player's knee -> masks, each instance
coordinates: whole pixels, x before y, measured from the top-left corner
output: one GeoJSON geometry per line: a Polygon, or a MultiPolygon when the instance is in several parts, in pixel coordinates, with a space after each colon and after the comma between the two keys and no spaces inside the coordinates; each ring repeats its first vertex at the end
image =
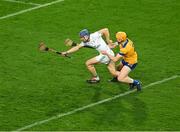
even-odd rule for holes
{"type": "Polygon", "coordinates": [[[122,82],[124,79],[125,78],[119,75],[118,77],[118,81],[122,82]]]}
{"type": "Polygon", "coordinates": [[[113,76],[117,76],[116,72],[112,70],[113,71],[110,71],[113,76]]]}
{"type": "Polygon", "coordinates": [[[87,61],[86,60],[85,64],[88,68],[89,65],[89,62],[87,61]]]}
{"type": "Polygon", "coordinates": [[[88,61],[86,61],[85,64],[87,67],[91,67],[91,63],[88,61]]]}

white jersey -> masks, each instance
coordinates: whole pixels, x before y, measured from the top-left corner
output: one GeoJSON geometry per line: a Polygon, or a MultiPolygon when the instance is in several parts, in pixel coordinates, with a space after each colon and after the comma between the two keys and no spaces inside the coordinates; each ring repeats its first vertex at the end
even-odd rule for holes
{"type": "Polygon", "coordinates": [[[94,48],[100,53],[102,51],[107,51],[109,53],[113,52],[112,51],[103,39],[102,36],[103,35],[99,32],[95,32],[95,33],[90,34],[90,41],[88,42],[81,42],[80,44],[81,46],[85,46],[94,48]]]}

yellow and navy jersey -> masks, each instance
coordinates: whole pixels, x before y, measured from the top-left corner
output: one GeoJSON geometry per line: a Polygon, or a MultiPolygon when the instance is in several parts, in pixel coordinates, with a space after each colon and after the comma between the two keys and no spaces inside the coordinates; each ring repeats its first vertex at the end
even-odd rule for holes
{"type": "Polygon", "coordinates": [[[127,38],[124,42],[122,42],[118,45],[120,46],[120,50],[119,54],[122,55],[124,60],[130,64],[134,64],[137,63],[137,54],[134,47],[133,42],[129,39],[127,38]]]}

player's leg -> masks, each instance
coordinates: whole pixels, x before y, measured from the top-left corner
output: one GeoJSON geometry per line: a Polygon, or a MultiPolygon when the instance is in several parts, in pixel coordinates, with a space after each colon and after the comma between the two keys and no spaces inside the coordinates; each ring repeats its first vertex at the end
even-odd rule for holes
{"type": "Polygon", "coordinates": [[[109,71],[113,77],[117,77],[117,73],[115,67],[115,63],[112,61],[110,61],[107,67],[109,71]]]}
{"type": "Polygon", "coordinates": [[[118,81],[125,83],[129,83],[127,84],[132,83],[133,83],[133,79],[128,76],[128,75],[131,71],[131,69],[127,66],[123,66],[123,67],[120,72],[118,76],[118,81]]]}
{"type": "Polygon", "coordinates": [[[95,58],[92,58],[86,61],[86,66],[88,70],[89,70],[92,75],[92,78],[88,80],[86,81],[90,83],[95,83],[100,81],[100,79],[98,75],[94,66],[94,65],[99,63],[99,60],[97,60],[97,57],[93,57],[95,58]]]}
{"type": "MultiPolygon", "coordinates": [[[[109,60],[108,56],[100,54],[100,55],[97,56],[91,59],[86,62],[86,65],[89,71],[92,73],[93,77],[89,80],[86,81],[90,83],[95,83],[100,81],[99,77],[94,66],[94,64],[103,63],[101,64],[106,64],[110,65],[109,64],[111,65],[108,67],[112,67],[110,68],[111,70],[111,74],[115,74],[115,66],[114,62],[112,62],[110,63],[110,58],[109,60]]],[[[112,54],[113,55],[114,55],[113,51],[112,54]]]]}
{"type": "Polygon", "coordinates": [[[121,62],[117,65],[116,66],[116,70],[119,71],[121,70],[123,66],[122,62],[121,62]]]}
{"type": "Polygon", "coordinates": [[[135,80],[129,77],[128,75],[131,71],[132,69],[128,66],[124,65],[120,72],[118,76],[118,81],[125,83],[132,84],[134,86],[136,86],[138,91],[142,90],[141,89],[141,86],[139,81],[137,80],[135,80]]]}
{"type": "Polygon", "coordinates": [[[113,77],[113,78],[107,81],[112,82],[117,82],[118,81],[117,78],[118,74],[117,76],[118,72],[116,70],[115,63],[112,61],[111,60],[107,67],[109,71],[113,77]]]}
{"type": "Polygon", "coordinates": [[[113,75],[113,78],[109,80],[108,80],[109,82],[118,82],[118,80],[117,80],[117,76],[119,76],[117,75],[118,73],[117,71],[120,71],[122,69],[123,66],[122,62],[121,62],[116,66],[116,68],[115,68],[115,62],[114,65],[113,65],[110,63],[110,65],[108,65],[108,68],[111,74],[113,75]],[[114,70],[116,71],[114,72],[114,70]],[[112,67],[114,67],[112,68],[112,67]],[[115,73],[115,74],[114,74],[115,73]]]}

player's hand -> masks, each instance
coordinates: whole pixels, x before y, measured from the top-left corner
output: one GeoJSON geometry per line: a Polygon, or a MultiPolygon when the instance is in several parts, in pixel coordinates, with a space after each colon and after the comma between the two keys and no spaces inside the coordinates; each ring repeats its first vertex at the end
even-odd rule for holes
{"type": "Polygon", "coordinates": [[[105,51],[101,51],[101,54],[105,55],[109,54],[105,51]]]}
{"type": "Polygon", "coordinates": [[[110,40],[109,39],[108,44],[112,45],[114,43],[112,42],[114,41],[110,40]]]}

